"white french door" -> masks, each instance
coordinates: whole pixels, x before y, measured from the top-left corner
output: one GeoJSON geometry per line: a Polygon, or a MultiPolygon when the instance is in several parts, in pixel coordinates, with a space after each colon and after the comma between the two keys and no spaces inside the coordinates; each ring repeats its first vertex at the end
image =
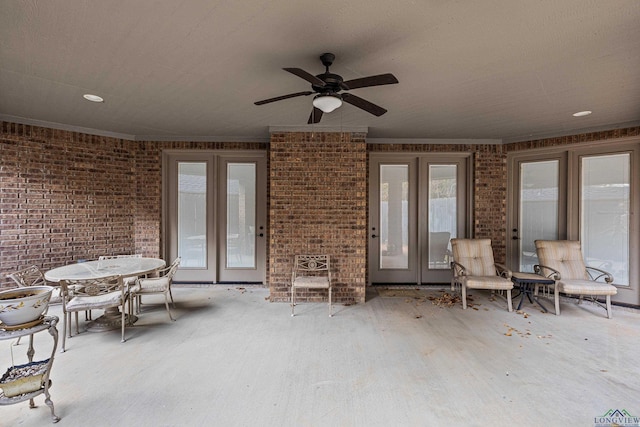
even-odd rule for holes
{"type": "Polygon", "coordinates": [[[639,187],[637,167],[633,167],[637,162],[640,149],[614,152],[610,150],[597,152],[591,151],[576,152],[574,158],[577,162],[579,191],[576,197],[579,215],[574,224],[575,233],[581,242],[586,265],[606,270],[614,276],[614,284],[618,289],[618,293],[612,300],[636,305],[640,305],[640,296],[638,280],[638,262],[640,255],[638,248],[639,233],[637,216],[639,187]]]}
{"type": "Polygon", "coordinates": [[[640,305],[639,277],[640,243],[638,210],[640,203],[640,178],[637,168],[640,156],[640,143],[619,143],[524,154],[515,153],[509,157],[509,203],[511,207],[507,225],[511,238],[507,244],[508,265],[514,270],[531,271],[537,262],[534,241],[538,239],[547,240],[561,239],[580,240],[586,265],[603,269],[613,274],[618,293],[612,300],[636,305],[640,305]]]}
{"type": "Polygon", "coordinates": [[[566,184],[566,155],[561,154],[533,155],[525,155],[514,159],[511,168],[516,171],[510,179],[509,191],[513,191],[513,213],[508,224],[508,234],[507,249],[509,260],[508,264],[515,270],[525,272],[533,272],[533,266],[538,263],[534,240],[553,240],[566,239],[566,213],[567,205],[566,184]]]}
{"type": "Polygon", "coordinates": [[[467,176],[468,156],[419,155],[412,156],[400,155],[379,155],[372,153],[370,159],[370,191],[369,277],[371,283],[445,283],[450,281],[450,238],[466,236],[468,227],[467,220],[468,192],[467,176]]]}
{"type": "Polygon", "coordinates": [[[163,158],[164,179],[163,219],[164,252],[171,261],[179,255],[182,259],[181,265],[175,277],[176,282],[215,283],[233,282],[238,283],[264,283],[266,266],[266,158],[264,153],[240,153],[205,151],[190,152],[166,151],[163,158]]]}
{"type": "Polygon", "coordinates": [[[372,156],[370,163],[370,275],[370,280],[375,283],[414,283],[418,282],[417,233],[417,160],[413,158],[397,157],[391,161],[372,156]]]}
{"type": "Polygon", "coordinates": [[[257,282],[264,283],[266,259],[266,158],[256,158],[225,157],[220,159],[220,191],[219,228],[222,232],[218,233],[218,263],[219,269],[218,282],[257,282]]]}

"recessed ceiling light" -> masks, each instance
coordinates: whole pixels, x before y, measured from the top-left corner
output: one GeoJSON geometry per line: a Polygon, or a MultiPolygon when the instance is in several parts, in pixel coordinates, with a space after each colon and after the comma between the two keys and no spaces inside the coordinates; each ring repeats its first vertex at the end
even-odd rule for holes
{"type": "Polygon", "coordinates": [[[84,94],[83,97],[88,100],[94,102],[101,103],[99,102],[104,102],[104,99],[101,97],[97,95],[91,94],[84,94]]]}
{"type": "Polygon", "coordinates": [[[591,112],[593,111],[586,110],[584,111],[577,112],[572,115],[575,117],[580,117],[587,116],[593,113],[591,112]]]}

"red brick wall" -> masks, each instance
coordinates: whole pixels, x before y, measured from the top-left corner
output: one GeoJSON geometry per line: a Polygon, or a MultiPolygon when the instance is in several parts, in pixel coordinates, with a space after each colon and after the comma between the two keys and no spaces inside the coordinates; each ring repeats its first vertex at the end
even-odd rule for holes
{"type": "Polygon", "coordinates": [[[506,257],[506,198],[507,194],[506,187],[507,179],[506,156],[501,145],[481,145],[475,147],[473,175],[474,206],[473,211],[473,238],[490,238],[492,243],[496,262],[505,263],[506,257]]]}
{"type": "MultiPolygon", "coordinates": [[[[364,303],[365,299],[367,251],[367,155],[364,134],[354,133],[299,133],[272,133],[270,148],[270,223],[269,286],[272,301],[288,301],[293,260],[296,254],[330,254],[332,263],[332,279],[334,283],[334,301],[364,303]]],[[[326,291],[300,291],[300,300],[315,301],[326,300],[326,291]]]]}
{"type": "Polygon", "coordinates": [[[4,284],[6,274],[33,264],[46,269],[84,259],[91,259],[106,253],[128,253],[134,250],[135,186],[135,162],[131,143],[118,139],[56,130],[4,122],[0,122],[0,273],[4,284]]]}

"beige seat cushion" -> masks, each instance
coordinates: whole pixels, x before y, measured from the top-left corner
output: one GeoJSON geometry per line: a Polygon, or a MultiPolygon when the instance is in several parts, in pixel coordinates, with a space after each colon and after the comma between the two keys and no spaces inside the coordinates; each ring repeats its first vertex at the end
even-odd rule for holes
{"type": "Polygon", "coordinates": [[[472,289],[507,290],[513,288],[513,283],[509,280],[505,278],[498,276],[478,276],[464,277],[463,275],[462,279],[463,283],[466,287],[472,289]]]}
{"type": "Polygon", "coordinates": [[[116,291],[105,294],[94,296],[77,296],[72,298],[66,305],[66,309],[69,311],[81,311],[121,305],[122,301],[122,291],[116,291]]]}
{"type": "Polygon", "coordinates": [[[562,280],[558,281],[557,286],[559,291],[564,293],[578,295],[576,294],[585,295],[613,295],[617,294],[617,289],[615,286],[604,283],[587,280],[582,280],[577,279],[573,280],[562,280]]]}
{"type": "Polygon", "coordinates": [[[134,286],[130,288],[130,292],[134,293],[155,292],[162,292],[169,288],[170,282],[170,278],[165,276],[165,277],[145,279],[139,279],[134,286]]]}
{"type": "Polygon", "coordinates": [[[329,281],[328,277],[314,276],[300,276],[295,278],[293,282],[293,287],[318,288],[329,288],[329,281]]]}

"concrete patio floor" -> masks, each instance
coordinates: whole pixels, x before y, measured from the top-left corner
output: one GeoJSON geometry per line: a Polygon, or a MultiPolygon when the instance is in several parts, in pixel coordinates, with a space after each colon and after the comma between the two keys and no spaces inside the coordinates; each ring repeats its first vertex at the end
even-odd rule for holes
{"type": "MultiPolygon", "coordinates": [[[[329,318],[326,304],[300,304],[293,319],[288,304],[268,302],[268,290],[261,287],[216,285],[205,287],[174,287],[176,323],[170,321],[160,297],[147,296],[138,322],[126,331],[127,343],[120,343],[120,332],[83,333],[67,340],[67,351],[56,355],[51,374],[51,395],[61,426],[508,426],[594,426],[596,418],[615,408],[640,417],[640,311],[615,306],[613,320],[606,319],[605,310],[590,304],[562,303],[562,316],[545,313],[525,302],[522,312],[507,312],[505,300],[489,298],[488,292],[474,291],[474,307],[463,311],[460,304],[450,307],[439,307],[426,297],[441,297],[442,291],[430,288],[415,295],[381,296],[376,288],[367,288],[367,303],[349,306],[335,305],[333,318],[329,318]]],[[[40,395],[33,410],[26,402],[0,408],[0,426],[50,426],[50,412],[40,395]]],[[[51,339],[47,333],[36,334],[36,361],[49,356],[51,339]]],[[[10,342],[0,342],[0,367],[11,364],[10,342]]],[[[25,341],[12,349],[17,363],[23,363],[27,346],[25,341]]],[[[53,305],[49,314],[62,316],[60,305],[53,305]]]]}

